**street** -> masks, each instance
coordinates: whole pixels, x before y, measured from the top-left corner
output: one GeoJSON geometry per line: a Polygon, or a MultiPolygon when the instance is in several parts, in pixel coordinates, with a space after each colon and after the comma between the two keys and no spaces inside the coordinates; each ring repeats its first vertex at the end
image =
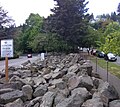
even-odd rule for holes
{"type": "MultiPolygon", "coordinates": [[[[20,66],[20,65],[28,60],[30,60],[32,63],[32,61],[37,59],[38,57],[39,56],[34,56],[31,58],[27,58],[27,56],[20,56],[19,58],[15,59],[9,59],[8,62],[8,66],[20,66]]],[[[5,60],[1,61],[0,62],[0,70],[4,69],[5,67],[5,60]]]]}
{"type": "Polygon", "coordinates": [[[120,57],[118,55],[117,57],[117,61],[115,62],[114,63],[118,65],[120,65],[120,57]]]}

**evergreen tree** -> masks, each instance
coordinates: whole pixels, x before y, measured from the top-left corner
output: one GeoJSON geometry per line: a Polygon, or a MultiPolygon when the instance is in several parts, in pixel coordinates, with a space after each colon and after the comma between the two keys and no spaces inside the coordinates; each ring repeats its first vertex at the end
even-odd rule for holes
{"type": "Polygon", "coordinates": [[[9,13],[6,11],[0,6],[0,40],[3,39],[8,38],[8,33],[9,31],[7,30],[9,30],[13,27],[14,23],[13,24],[14,20],[10,18],[7,14],[9,13]],[[9,28],[10,29],[8,29],[8,28],[9,28]]]}
{"type": "Polygon", "coordinates": [[[120,4],[119,2],[117,10],[118,14],[117,16],[119,24],[120,22],[120,4]]]}
{"type": "Polygon", "coordinates": [[[48,17],[46,21],[47,25],[47,29],[51,32],[57,33],[58,36],[74,47],[76,46],[80,46],[82,42],[81,41],[86,34],[87,33],[87,29],[88,25],[87,27],[90,18],[91,18],[89,14],[87,14],[88,8],[86,8],[86,5],[89,3],[84,0],[54,0],[56,3],[56,7],[53,7],[55,8],[50,10],[54,13],[52,14],[48,17]]]}

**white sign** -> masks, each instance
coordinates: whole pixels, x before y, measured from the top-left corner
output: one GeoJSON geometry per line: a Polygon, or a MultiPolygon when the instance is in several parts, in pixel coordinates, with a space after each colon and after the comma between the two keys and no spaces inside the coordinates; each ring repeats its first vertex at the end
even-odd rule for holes
{"type": "Polygon", "coordinates": [[[13,39],[8,39],[4,40],[1,40],[1,57],[7,57],[5,56],[9,57],[13,57],[13,39]]]}
{"type": "Polygon", "coordinates": [[[44,53],[41,53],[41,60],[42,62],[45,58],[44,57],[44,53]]]}

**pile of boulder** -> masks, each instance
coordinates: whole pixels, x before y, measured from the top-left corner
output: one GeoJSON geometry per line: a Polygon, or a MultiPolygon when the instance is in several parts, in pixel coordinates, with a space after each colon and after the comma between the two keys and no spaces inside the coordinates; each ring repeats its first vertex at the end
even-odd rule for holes
{"type": "Polygon", "coordinates": [[[113,86],[112,86],[107,82],[102,80],[98,74],[94,72],[93,73],[93,68],[89,60],[85,60],[81,58],[79,54],[75,54],[71,53],[72,54],[65,55],[61,55],[47,56],[44,61],[38,60],[32,63],[29,60],[21,65],[20,67],[9,67],[9,82],[5,82],[5,72],[4,70],[0,72],[0,107],[120,107],[120,100],[118,94],[113,86]]]}

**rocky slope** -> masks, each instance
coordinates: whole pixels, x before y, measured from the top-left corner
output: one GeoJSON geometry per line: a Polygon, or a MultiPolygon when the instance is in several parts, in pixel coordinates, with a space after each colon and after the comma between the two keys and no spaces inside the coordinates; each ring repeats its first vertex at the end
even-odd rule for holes
{"type": "Polygon", "coordinates": [[[89,60],[84,60],[78,55],[80,54],[72,54],[72,53],[68,55],[59,55],[49,56],[43,61],[38,60],[33,63],[29,61],[25,62],[21,67],[9,67],[9,81],[7,84],[5,81],[5,75],[4,70],[0,72],[0,107],[120,107],[120,100],[118,94],[113,86],[112,86],[107,82],[102,80],[99,76],[99,75],[94,72],[93,73],[92,67],[89,60]]]}

